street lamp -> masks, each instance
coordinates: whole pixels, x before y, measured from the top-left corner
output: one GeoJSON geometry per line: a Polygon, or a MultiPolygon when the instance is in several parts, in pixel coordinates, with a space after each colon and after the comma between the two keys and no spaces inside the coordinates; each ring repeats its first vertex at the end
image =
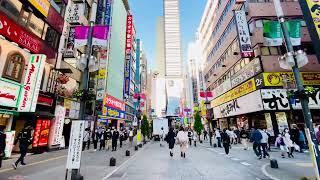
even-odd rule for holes
{"type": "MultiPolygon", "coordinates": [[[[283,11],[281,5],[280,0],[273,0],[277,16],[281,26],[286,46],[288,53],[284,57],[280,58],[280,66],[284,64],[283,68],[284,67],[292,69],[295,78],[297,89],[299,93],[303,93],[304,89],[303,84],[300,73],[299,68],[306,64],[307,64],[308,60],[306,54],[301,50],[294,52],[294,50],[290,38],[288,30],[285,24],[285,20],[283,11]]],[[[319,170],[320,161],[319,150],[317,146],[318,142],[317,141],[312,123],[312,119],[311,114],[308,103],[308,97],[300,97],[300,100],[302,108],[305,124],[306,124],[305,131],[308,141],[310,154],[315,170],[318,180],[319,176],[320,168],[319,170]]]]}

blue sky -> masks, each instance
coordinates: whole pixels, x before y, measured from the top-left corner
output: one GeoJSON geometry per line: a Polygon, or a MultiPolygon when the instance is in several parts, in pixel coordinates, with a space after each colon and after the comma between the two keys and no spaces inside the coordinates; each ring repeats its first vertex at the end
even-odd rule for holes
{"type": "MultiPolygon", "coordinates": [[[[149,68],[154,68],[155,64],[155,60],[156,32],[156,21],[158,17],[163,15],[163,0],[129,0],[131,10],[134,17],[134,20],[137,31],[137,37],[143,41],[143,47],[146,52],[147,58],[148,58],[149,68]]],[[[195,34],[200,22],[207,0],[180,0],[180,9],[182,45],[183,57],[183,61],[186,61],[187,47],[190,41],[194,40],[195,34]]]]}

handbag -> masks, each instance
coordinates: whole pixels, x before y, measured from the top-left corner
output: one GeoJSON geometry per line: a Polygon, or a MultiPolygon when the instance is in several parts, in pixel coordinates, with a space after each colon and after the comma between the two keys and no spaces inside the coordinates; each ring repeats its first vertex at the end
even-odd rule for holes
{"type": "Polygon", "coordinates": [[[300,151],[300,147],[295,143],[293,145],[296,151],[300,151]]]}

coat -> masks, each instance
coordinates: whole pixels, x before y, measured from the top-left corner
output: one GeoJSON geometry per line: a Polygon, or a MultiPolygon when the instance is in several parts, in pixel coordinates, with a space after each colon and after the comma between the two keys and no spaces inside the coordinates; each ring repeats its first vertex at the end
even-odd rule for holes
{"type": "Polygon", "coordinates": [[[3,153],[4,153],[6,145],[6,134],[5,133],[0,131],[0,154],[3,153]]]}
{"type": "Polygon", "coordinates": [[[166,140],[169,146],[169,149],[173,149],[174,148],[175,140],[175,133],[173,131],[169,131],[167,135],[166,140]]]}

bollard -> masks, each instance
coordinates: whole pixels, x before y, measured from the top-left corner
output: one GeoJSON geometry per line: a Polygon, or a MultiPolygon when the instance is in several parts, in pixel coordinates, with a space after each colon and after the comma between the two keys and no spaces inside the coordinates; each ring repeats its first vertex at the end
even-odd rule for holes
{"type": "Polygon", "coordinates": [[[139,147],[142,148],[142,144],[139,144],[139,147]]]}
{"type": "Polygon", "coordinates": [[[138,149],[138,146],[135,146],[135,151],[139,150],[138,149]]]}
{"type": "Polygon", "coordinates": [[[110,164],[108,165],[112,166],[116,166],[116,159],[113,157],[111,157],[110,160],[110,164]]]}
{"type": "Polygon", "coordinates": [[[83,180],[83,176],[81,174],[77,174],[73,176],[72,175],[71,180],[83,180]]]}
{"type": "Polygon", "coordinates": [[[277,169],[278,168],[278,164],[276,159],[271,159],[270,162],[270,167],[273,168],[277,169]]]}
{"type": "Polygon", "coordinates": [[[130,156],[130,151],[128,150],[126,150],[126,156],[130,156]]]}

